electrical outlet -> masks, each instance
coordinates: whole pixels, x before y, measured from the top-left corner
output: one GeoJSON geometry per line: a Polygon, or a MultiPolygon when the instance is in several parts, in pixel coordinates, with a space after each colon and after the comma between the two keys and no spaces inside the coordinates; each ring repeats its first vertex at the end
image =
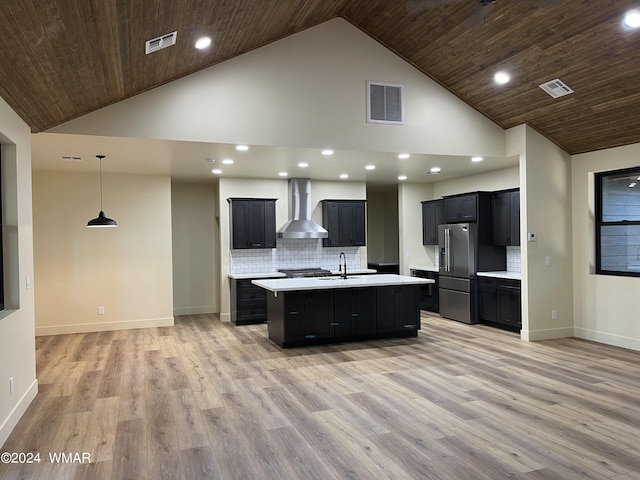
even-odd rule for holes
{"type": "Polygon", "coordinates": [[[12,395],[14,391],[14,379],[15,378],[11,377],[9,379],[9,394],[12,395]]]}
{"type": "Polygon", "coordinates": [[[552,266],[551,265],[551,256],[546,256],[545,261],[545,265],[548,267],[552,266]]]}
{"type": "Polygon", "coordinates": [[[98,306],[98,315],[104,315],[105,311],[104,307],[102,306],[98,306]]]}
{"type": "Polygon", "coordinates": [[[552,320],[556,320],[558,317],[558,311],[554,309],[554,310],[551,311],[551,318],[552,320]]]}

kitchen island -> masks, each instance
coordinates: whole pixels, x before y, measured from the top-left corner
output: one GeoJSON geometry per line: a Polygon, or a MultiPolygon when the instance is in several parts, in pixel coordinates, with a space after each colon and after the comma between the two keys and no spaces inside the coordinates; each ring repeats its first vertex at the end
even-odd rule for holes
{"type": "Polygon", "coordinates": [[[282,348],[307,345],[388,338],[415,337],[420,329],[419,285],[433,282],[433,280],[390,274],[352,275],[345,278],[337,276],[310,278],[256,279],[252,283],[267,290],[267,315],[269,338],[282,348]]]}

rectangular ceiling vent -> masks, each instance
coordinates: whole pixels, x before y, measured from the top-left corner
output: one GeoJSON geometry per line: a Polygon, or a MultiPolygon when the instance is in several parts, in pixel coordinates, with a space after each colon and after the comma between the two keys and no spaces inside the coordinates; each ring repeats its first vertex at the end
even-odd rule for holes
{"type": "Polygon", "coordinates": [[[152,39],[145,42],[145,53],[149,54],[161,49],[174,45],[176,43],[177,31],[152,39]]]}
{"type": "Polygon", "coordinates": [[[404,125],[404,104],[403,85],[397,84],[367,81],[367,123],[376,123],[404,125]]]}
{"type": "Polygon", "coordinates": [[[563,82],[559,79],[555,79],[539,85],[544,91],[554,98],[561,97],[570,94],[575,92],[563,82]]]}

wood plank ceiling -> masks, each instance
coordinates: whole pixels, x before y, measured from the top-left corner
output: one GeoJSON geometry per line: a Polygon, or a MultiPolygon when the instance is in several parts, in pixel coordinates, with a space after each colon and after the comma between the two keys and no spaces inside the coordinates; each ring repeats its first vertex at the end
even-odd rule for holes
{"type": "Polygon", "coordinates": [[[633,31],[622,28],[622,16],[627,9],[640,8],[640,0],[496,0],[493,4],[481,7],[478,0],[231,0],[203,1],[177,0],[23,0],[0,5],[0,96],[37,132],[264,45],[340,15],[506,129],[526,122],[571,154],[640,142],[640,29],[633,31]],[[144,41],[177,30],[177,45],[145,56],[144,41]],[[576,93],[554,100],[537,85],[559,77],[576,93]],[[514,78],[508,85],[499,87],[492,82],[497,69],[508,69],[514,78]],[[213,47],[203,53],[193,49],[194,39],[206,34],[213,38],[213,47]]]}

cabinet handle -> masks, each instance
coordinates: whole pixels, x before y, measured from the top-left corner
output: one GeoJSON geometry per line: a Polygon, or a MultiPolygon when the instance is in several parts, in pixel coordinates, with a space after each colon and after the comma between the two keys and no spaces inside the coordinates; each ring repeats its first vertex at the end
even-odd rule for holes
{"type": "Polygon", "coordinates": [[[351,317],[357,317],[360,315],[357,313],[353,313],[352,312],[351,317]]]}
{"type": "Polygon", "coordinates": [[[403,327],[408,329],[411,328],[416,328],[416,325],[414,324],[406,324],[408,325],[404,325],[403,327]]]}
{"type": "Polygon", "coordinates": [[[316,335],[305,335],[305,338],[310,339],[316,338],[316,335]]]}
{"type": "Polygon", "coordinates": [[[259,243],[255,243],[257,244],[252,244],[252,246],[256,247],[260,247],[263,245],[259,243]]]}
{"type": "Polygon", "coordinates": [[[292,311],[288,313],[291,315],[296,315],[299,313],[296,311],[292,311]]]}
{"type": "Polygon", "coordinates": [[[339,326],[340,324],[341,323],[333,322],[329,324],[331,325],[329,326],[339,326]]]}

